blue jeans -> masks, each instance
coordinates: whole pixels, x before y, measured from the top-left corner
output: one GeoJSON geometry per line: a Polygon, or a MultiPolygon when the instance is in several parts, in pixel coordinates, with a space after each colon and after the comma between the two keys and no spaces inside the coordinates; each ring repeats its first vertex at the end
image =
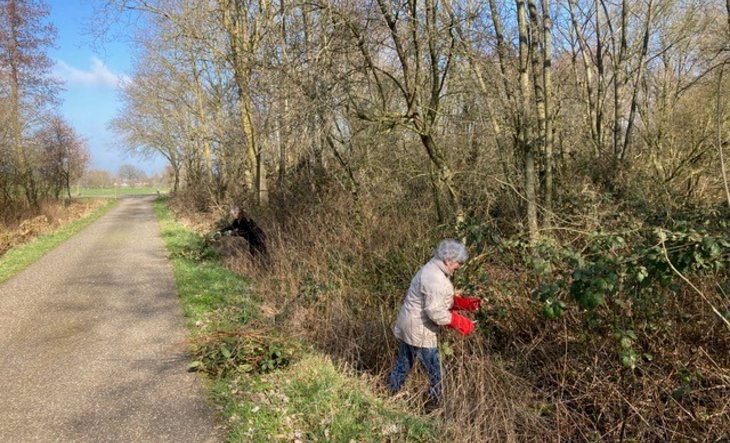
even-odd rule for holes
{"type": "Polygon", "coordinates": [[[419,348],[399,341],[399,347],[394,369],[392,371],[388,379],[388,388],[391,393],[395,393],[399,391],[407,375],[411,371],[415,355],[418,359],[429,376],[429,400],[433,402],[439,402],[441,397],[442,385],[442,378],[440,360],[437,348],[419,348]]]}

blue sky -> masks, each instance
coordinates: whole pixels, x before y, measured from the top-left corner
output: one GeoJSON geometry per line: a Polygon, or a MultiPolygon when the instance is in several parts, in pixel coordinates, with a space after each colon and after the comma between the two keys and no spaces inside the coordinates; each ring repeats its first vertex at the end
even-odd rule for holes
{"type": "Polygon", "coordinates": [[[118,95],[119,82],[129,81],[132,67],[132,51],[129,45],[130,39],[115,35],[112,41],[106,42],[100,47],[88,31],[93,12],[93,0],[46,0],[52,9],[48,18],[58,30],[57,47],[49,50],[49,56],[55,61],[54,74],[65,82],[65,89],[60,96],[62,103],[60,113],[86,141],[91,155],[90,169],[102,169],[115,173],[122,164],[133,164],[149,174],[162,171],[165,165],[163,158],[144,160],[128,156],[120,147],[121,140],[107,127],[121,106],[118,95]]]}

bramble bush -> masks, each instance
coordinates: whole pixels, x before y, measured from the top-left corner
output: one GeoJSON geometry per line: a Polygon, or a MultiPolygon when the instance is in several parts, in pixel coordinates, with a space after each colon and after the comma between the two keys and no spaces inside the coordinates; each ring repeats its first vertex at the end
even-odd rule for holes
{"type": "Polygon", "coordinates": [[[636,223],[631,229],[595,232],[566,229],[565,234],[532,242],[520,237],[502,238],[491,225],[471,223],[460,230],[474,256],[457,275],[456,286],[469,295],[478,296],[485,301],[477,314],[479,346],[473,340],[468,353],[485,352],[489,359],[504,359],[509,362],[510,372],[529,382],[549,406],[547,415],[552,426],[562,426],[561,435],[576,441],[599,440],[625,433],[638,441],[668,441],[696,434],[698,441],[722,441],[730,426],[727,413],[728,360],[730,341],[726,320],[730,318],[730,241],[726,222],[699,224],[695,221],[651,228],[636,223]]]}
{"type": "MultiPolygon", "coordinates": [[[[520,239],[503,240],[488,226],[472,224],[461,229],[470,248],[476,252],[477,263],[459,276],[458,284],[467,292],[475,293],[489,300],[492,287],[487,269],[479,263],[482,251],[492,248],[489,254],[499,256],[500,260],[529,274],[534,285],[531,295],[543,317],[549,320],[560,320],[570,308],[583,319],[580,327],[595,332],[610,328],[618,344],[618,358],[625,367],[634,369],[642,356],[647,360],[651,359],[651,353],[641,353],[634,348],[639,341],[635,331],[648,326],[656,330],[655,321],[663,316],[667,297],[678,297],[683,283],[678,273],[688,277],[717,282],[715,289],[718,295],[727,302],[730,283],[730,235],[677,223],[672,229],[637,229],[621,232],[597,232],[586,235],[579,244],[561,244],[553,238],[544,238],[534,243],[520,239]]],[[[504,308],[493,304],[480,314],[487,320],[504,313],[504,308]]],[[[729,309],[723,309],[724,318],[730,318],[729,309]]],[[[719,228],[727,227],[723,222],[719,228]]]]}

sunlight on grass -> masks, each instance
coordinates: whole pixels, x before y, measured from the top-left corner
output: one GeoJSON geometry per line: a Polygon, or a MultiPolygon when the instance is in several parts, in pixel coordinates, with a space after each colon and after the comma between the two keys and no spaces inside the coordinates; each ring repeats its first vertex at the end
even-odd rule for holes
{"type": "Polygon", "coordinates": [[[374,395],[364,380],[344,374],[338,370],[329,358],[310,354],[299,362],[284,370],[254,378],[217,381],[213,389],[216,399],[234,399],[226,402],[224,414],[233,430],[228,441],[237,442],[303,441],[372,442],[388,441],[427,442],[442,441],[433,422],[426,418],[408,414],[374,395]]]}
{"type": "Polygon", "coordinates": [[[259,316],[257,302],[252,299],[247,280],[222,266],[215,250],[205,239],[176,222],[162,199],[155,202],[155,211],[173,268],[178,291],[193,339],[193,353],[197,359],[189,365],[209,377],[212,399],[225,419],[230,442],[353,441],[364,442],[397,441],[420,442],[442,441],[437,431],[436,423],[426,418],[407,412],[404,405],[379,398],[365,379],[337,369],[329,358],[308,350],[294,338],[281,335],[286,333],[259,316]]]}
{"type": "MultiPolygon", "coordinates": [[[[220,265],[215,251],[198,235],[176,222],[162,200],[156,200],[155,205],[155,212],[159,220],[162,237],[166,245],[169,257],[173,265],[175,280],[186,317],[193,323],[204,320],[208,314],[219,308],[237,306],[246,313],[244,320],[248,319],[254,311],[253,303],[250,299],[245,279],[220,265]]],[[[238,320],[243,320],[239,315],[238,320]]]]}

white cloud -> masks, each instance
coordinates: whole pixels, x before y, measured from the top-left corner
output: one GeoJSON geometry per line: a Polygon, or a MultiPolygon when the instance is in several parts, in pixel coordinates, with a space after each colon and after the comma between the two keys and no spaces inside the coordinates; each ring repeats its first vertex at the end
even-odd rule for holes
{"type": "Polygon", "coordinates": [[[111,71],[104,62],[94,56],[91,61],[91,65],[88,70],[79,69],[68,64],[61,60],[57,60],[56,74],[65,82],[70,85],[77,85],[91,87],[98,86],[116,88],[130,82],[130,78],[123,74],[118,74],[111,71]]]}

